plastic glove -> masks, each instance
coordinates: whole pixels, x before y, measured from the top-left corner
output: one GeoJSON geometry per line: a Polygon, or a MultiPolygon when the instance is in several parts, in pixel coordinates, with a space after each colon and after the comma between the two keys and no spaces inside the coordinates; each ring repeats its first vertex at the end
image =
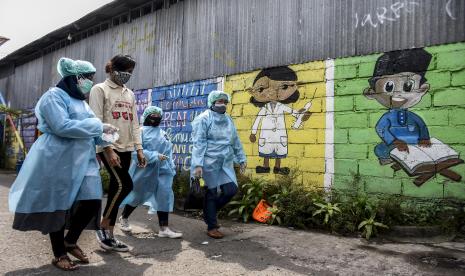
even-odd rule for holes
{"type": "Polygon", "coordinates": [[[247,163],[243,162],[245,163],[241,163],[240,166],[240,172],[243,176],[245,174],[247,166],[247,163]]]}
{"type": "Polygon", "coordinates": [[[159,154],[159,159],[160,161],[164,161],[165,160],[169,158],[165,155],[161,154],[159,154]]]}
{"type": "Polygon", "coordinates": [[[103,124],[103,133],[101,137],[103,141],[110,143],[114,143],[115,142],[119,139],[119,135],[118,133],[119,129],[110,124],[105,124],[107,123],[103,124]]]}

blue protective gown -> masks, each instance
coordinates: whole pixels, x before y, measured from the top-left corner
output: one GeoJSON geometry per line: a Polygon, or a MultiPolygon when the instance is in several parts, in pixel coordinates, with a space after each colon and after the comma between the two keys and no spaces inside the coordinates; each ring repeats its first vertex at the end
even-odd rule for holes
{"type": "Polygon", "coordinates": [[[192,132],[193,146],[191,168],[191,175],[197,166],[203,167],[203,178],[208,188],[212,189],[227,183],[234,182],[237,186],[237,181],[234,169],[234,162],[241,164],[246,162],[246,157],[235,127],[233,121],[229,115],[225,114],[220,114],[208,109],[196,117],[192,123],[193,134],[192,132]]]}
{"type": "Polygon", "coordinates": [[[150,213],[158,211],[169,212],[173,212],[174,198],[174,194],[172,189],[173,179],[176,173],[175,166],[173,159],[172,144],[163,130],[158,127],[142,126],[142,141],[143,151],[147,161],[147,166],[144,168],[137,167],[137,158],[133,156],[129,172],[133,182],[133,189],[129,195],[122,202],[121,207],[127,204],[131,206],[136,207],[142,204],[146,205],[150,207],[149,211],[150,213]],[[163,161],[159,161],[159,154],[167,155],[168,159],[163,161]]]}
{"type": "Polygon", "coordinates": [[[68,211],[76,200],[101,199],[102,195],[102,188],[98,163],[96,159],[95,144],[101,142],[100,138],[102,134],[102,123],[93,113],[86,102],[70,97],[66,92],[59,88],[53,87],[42,96],[35,108],[35,113],[38,119],[38,129],[43,133],[32,146],[15,181],[10,189],[9,198],[9,208],[11,212],[28,214],[41,212],[50,213],[57,211],[68,211]]]}

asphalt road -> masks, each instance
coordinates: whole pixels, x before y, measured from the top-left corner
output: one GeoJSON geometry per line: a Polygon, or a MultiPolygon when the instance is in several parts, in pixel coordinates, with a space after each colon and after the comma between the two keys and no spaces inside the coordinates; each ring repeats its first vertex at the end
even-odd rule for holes
{"type": "Polygon", "coordinates": [[[213,240],[205,235],[205,226],[203,221],[187,217],[180,214],[169,216],[172,227],[184,233],[184,238],[175,240],[159,238],[155,234],[158,229],[156,216],[146,214],[146,210],[142,208],[137,209],[131,219],[135,233],[130,237],[117,230],[118,238],[130,245],[133,249],[127,253],[106,252],[100,249],[92,231],[85,231],[81,237],[79,244],[83,250],[89,253],[91,261],[90,265],[82,265],[79,270],[71,273],[58,270],[50,264],[52,256],[48,237],[36,232],[19,232],[11,229],[13,215],[8,212],[7,201],[9,187],[14,180],[15,175],[3,173],[0,178],[0,274],[5,275],[199,275],[465,275],[465,244],[461,242],[448,242],[429,244],[396,243],[377,241],[368,243],[362,239],[342,237],[315,232],[299,231],[281,227],[273,227],[256,224],[245,224],[229,221],[221,221],[222,229],[228,236],[223,240],[213,240]]]}

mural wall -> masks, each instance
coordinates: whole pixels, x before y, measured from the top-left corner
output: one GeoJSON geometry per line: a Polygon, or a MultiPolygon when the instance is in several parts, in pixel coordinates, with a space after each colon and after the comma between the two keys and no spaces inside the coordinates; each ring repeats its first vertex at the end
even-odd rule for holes
{"type": "Polygon", "coordinates": [[[463,153],[465,145],[465,43],[389,52],[380,54],[269,68],[243,74],[227,76],[225,82],[225,91],[232,93],[232,104],[229,111],[236,124],[248,158],[249,172],[255,176],[272,180],[298,169],[303,173],[302,181],[308,185],[343,190],[360,189],[370,193],[402,194],[407,196],[441,198],[446,197],[465,198],[463,153]]]}
{"type": "Polygon", "coordinates": [[[167,133],[173,145],[173,152],[175,164],[179,170],[189,171],[190,167],[190,163],[192,148],[191,131],[192,133],[191,123],[195,116],[204,111],[207,107],[207,100],[208,94],[212,91],[217,90],[222,88],[222,78],[204,80],[180,84],[153,88],[151,96],[152,105],[162,108],[164,112],[163,119],[160,125],[167,133]]]}
{"type": "Polygon", "coordinates": [[[232,93],[232,101],[229,112],[235,121],[237,129],[248,159],[248,165],[250,173],[271,180],[283,175],[287,175],[293,170],[298,169],[302,172],[299,181],[304,181],[309,185],[323,187],[325,180],[326,99],[325,62],[318,61],[298,65],[284,66],[264,69],[244,74],[235,75],[226,77],[225,86],[225,91],[232,93]]]}
{"type": "Polygon", "coordinates": [[[333,188],[352,189],[354,175],[360,174],[360,180],[357,184],[369,192],[390,193],[424,197],[452,197],[465,198],[465,186],[462,178],[465,174],[465,166],[462,159],[465,145],[465,48],[465,43],[398,51],[375,55],[335,60],[335,171],[336,175],[333,188]]]}

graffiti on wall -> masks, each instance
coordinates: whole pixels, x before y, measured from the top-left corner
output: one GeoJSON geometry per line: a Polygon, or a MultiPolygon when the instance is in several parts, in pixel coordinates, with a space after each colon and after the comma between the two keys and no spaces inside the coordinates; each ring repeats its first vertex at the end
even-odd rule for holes
{"type": "Polygon", "coordinates": [[[376,132],[381,140],[374,150],[380,164],[385,165],[391,164],[394,171],[403,170],[410,176],[415,177],[414,184],[420,186],[438,173],[454,181],[460,181],[462,176],[449,169],[463,162],[459,157],[459,153],[438,139],[431,136],[427,125],[421,117],[409,109],[420,103],[424,95],[429,91],[430,87],[425,76],[433,56],[423,49],[410,49],[408,50],[396,51],[383,54],[377,59],[373,75],[369,80],[369,87],[364,90],[364,94],[368,99],[375,100],[388,110],[379,120],[376,125],[376,132]]]}
{"type": "Polygon", "coordinates": [[[135,99],[136,102],[137,116],[138,119],[141,126],[143,122],[141,120],[142,115],[146,107],[150,105],[151,101],[150,96],[151,98],[152,89],[141,89],[143,90],[138,90],[134,91],[135,99]]]}
{"type": "Polygon", "coordinates": [[[287,158],[288,148],[288,137],[287,128],[285,120],[285,114],[290,114],[296,119],[292,126],[295,129],[300,128],[304,122],[308,120],[310,116],[309,110],[311,106],[311,102],[306,103],[304,108],[297,110],[292,109],[288,104],[298,102],[300,95],[297,86],[297,75],[293,70],[286,66],[263,69],[256,77],[253,83],[253,87],[249,91],[252,96],[249,102],[260,109],[253,123],[249,139],[254,144],[257,140],[257,133],[259,133],[258,144],[258,148],[259,156],[263,158],[263,166],[256,166],[256,173],[270,173],[270,158],[275,160],[273,173],[286,175],[290,173],[288,167],[281,167],[281,159],[287,158]]]}
{"type": "Polygon", "coordinates": [[[166,132],[173,145],[173,155],[174,161],[178,169],[186,171],[190,170],[190,164],[192,149],[192,138],[191,134],[192,130],[191,123],[195,117],[207,108],[207,101],[208,95],[211,91],[219,89],[222,82],[222,77],[215,79],[211,79],[161,87],[157,87],[152,90],[152,105],[160,107],[164,112],[163,119],[160,125],[166,132]]]}

